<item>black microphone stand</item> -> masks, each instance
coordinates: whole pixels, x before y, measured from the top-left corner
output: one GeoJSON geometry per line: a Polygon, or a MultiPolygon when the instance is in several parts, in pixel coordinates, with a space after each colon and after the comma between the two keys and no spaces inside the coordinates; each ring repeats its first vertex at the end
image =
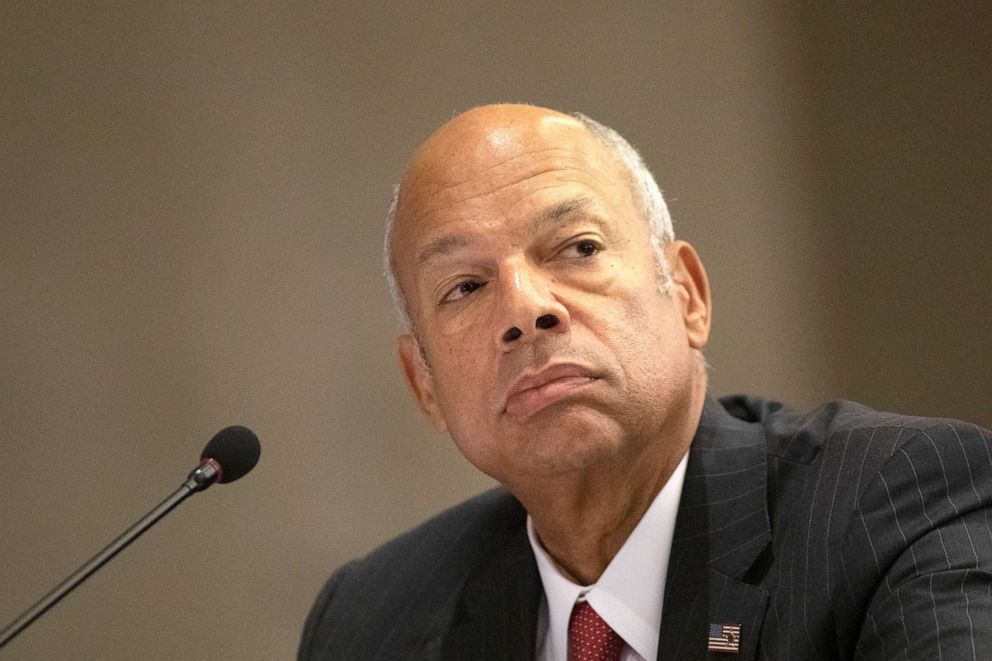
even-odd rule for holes
{"type": "Polygon", "coordinates": [[[163,517],[194,493],[205,490],[217,480],[220,474],[219,465],[213,459],[207,459],[191,472],[186,481],[173,493],[46,595],[0,632],[0,648],[4,647],[7,643],[76,588],[80,584],[109,561],[163,517]]]}

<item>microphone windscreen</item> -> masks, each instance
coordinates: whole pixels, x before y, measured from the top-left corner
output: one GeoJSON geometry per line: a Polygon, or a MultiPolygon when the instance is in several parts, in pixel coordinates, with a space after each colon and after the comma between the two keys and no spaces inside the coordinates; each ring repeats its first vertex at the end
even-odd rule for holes
{"type": "Polygon", "coordinates": [[[253,469],[260,457],[260,446],[257,436],[250,430],[241,426],[230,426],[217,433],[208,443],[201,456],[201,460],[212,459],[221,466],[221,476],[218,483],[226,483],[234,481],[242,477],[253,469]]]}

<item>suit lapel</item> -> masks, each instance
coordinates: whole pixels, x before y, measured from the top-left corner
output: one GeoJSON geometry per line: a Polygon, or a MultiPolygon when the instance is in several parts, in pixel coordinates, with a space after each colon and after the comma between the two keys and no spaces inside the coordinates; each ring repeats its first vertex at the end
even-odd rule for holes
{"type": "MultiPolygon", "coordinates": [[[[759,635],[769,594],[759,584],[770,562],[770,535],[766,497],[766,450],[762,428],[731,417],[716,400],[708,397],[690,453],[669,564],[659,643],[659,659],[706,659],[711,653],[707,653],[708,624],[741,624],[740,652],[736,655],[712,653],[715,658],[743,661],[755,658],[759,635]]],[[[536,641],[536,625],[542,592],[540,577],[527,537],[521,507],[520,525],[502,539],[463,587],[448,634],[429,643],[424,658],[473,658],[481,661],[534,658],[536,641]]]]}
{"type": "Polygon", "coordinates": [[[754,658],[768,597],[767,591],[757,586],[770,562],[770,530],[768,520],[766,478],[766,450],[762,429],[730,416],[717,401],[707,397],[698,431],[691,447],[670,558],[659,642],[659,659],[702,659],[708,656],[707,645],[709,624],[739,624],[741,628],[740,652],[734,656],[716,652],[715,658],[743,660],[754,658]]]}
{"type": "Polygon", "coordinates": [[[444,639],[436,641],[440,658],[490,660],[529,659],[535,656],[536,625],[542,592],[540,577],[523,525],[504,541],[466,584],[457,607],[451,630],[444,639]]]}

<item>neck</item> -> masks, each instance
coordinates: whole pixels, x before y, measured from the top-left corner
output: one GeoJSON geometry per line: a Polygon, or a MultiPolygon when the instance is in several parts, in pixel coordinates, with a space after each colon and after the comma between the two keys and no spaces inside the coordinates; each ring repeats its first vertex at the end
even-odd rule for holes
{"type": "Polygon", "coordinates": [[[705,395],[705,390],[693,397],[682,420],[646,446],[648,451],[629,458],[622,457],[545,481],[532,491],[513,490],[533,519],[534,528],[545,550],[574,581],[583,585],[595,583],[612,560],[670,477],[688,449],[697,428],[705,395]]]}

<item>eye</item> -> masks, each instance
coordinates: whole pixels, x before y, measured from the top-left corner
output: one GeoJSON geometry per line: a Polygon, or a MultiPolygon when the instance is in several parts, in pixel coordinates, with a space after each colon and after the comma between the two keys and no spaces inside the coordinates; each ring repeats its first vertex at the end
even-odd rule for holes
{"type": "Polygon", "coordinates": [[[453,302],[467,297],[477,290],[483,287],[484,283],[472,280],[465,280],[457,284],[444,295],[441,302],[446,303],[453,302]]]}
{"type": "Polygon", "coordinates": [[[592,257],[601,252],[602,248],[601,244],[594,240],[590,239],[582,239],[565,247],[561,254],[567,257],[571,257],[575,256],[583,258],[592,257]]]}

